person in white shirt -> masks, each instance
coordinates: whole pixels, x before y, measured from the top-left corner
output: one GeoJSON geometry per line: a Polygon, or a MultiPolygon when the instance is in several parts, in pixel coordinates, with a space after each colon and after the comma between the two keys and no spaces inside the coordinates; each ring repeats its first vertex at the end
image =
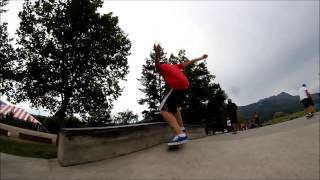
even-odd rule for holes
{"type": "Polygon", "coordinates": [[[312,100],[311,96],[307,89],[305,84],[303,84],[301,88],[300,86],[299,92],[300,100],[302,104],[303,104],[305,109],[306,115],[307,118],[312,117],[314,112],[314,104],[312,100]]]}

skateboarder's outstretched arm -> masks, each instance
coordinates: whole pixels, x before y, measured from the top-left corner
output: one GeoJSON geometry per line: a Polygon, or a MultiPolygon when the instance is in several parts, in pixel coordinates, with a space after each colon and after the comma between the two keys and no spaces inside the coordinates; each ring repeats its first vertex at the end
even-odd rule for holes
{"type": "Polygon", "coordinates": [[[206,54],[204,54],[204,55],[198,58],[193,59],[184,63],[184,67],[190,66],[191,65],[198,61],[200,61],[205,59],[209,56],[206,54]]]}
{"type": "MultiPolygon", "coordinates": [[[[155,64],[157,67],[160,63],[160,55],[161,47],[158,43],[158,45],[154,44],[153,48],[155,52],[155,64]]],[[[205,59],[209,56],[206,54],[204,54],[204,55],[198,58],[193,59],[183,63],[184,67],[190,66],[191,65],[198,61],[200,61],[205,59]]]]}
{"type": "Polygon", "coordinates": [[[309,90],[305,90],[305,92],[307,96],[307,97],[311,99],[311,96],[309,92],[307,91],[309,90]]]}

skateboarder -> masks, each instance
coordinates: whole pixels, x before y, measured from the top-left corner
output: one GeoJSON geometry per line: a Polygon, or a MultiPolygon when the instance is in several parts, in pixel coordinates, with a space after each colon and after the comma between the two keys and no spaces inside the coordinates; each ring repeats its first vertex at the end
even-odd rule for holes
{"type": "Polygon", "coordinates": [[[208,56],[205,54],[201,57],[192,60],[186,61],[180,64],[168,64],[164,62],[160,62],[160,56],[161,46],[154,44],[153,48],[155,52],[155,64],[156,70],[163,78],[167,86],[170,90],[166,96],[165,95],[159,107],[160,113],[162,116],[168,123],[173,129],[176,135],[169,143],[168,141],[168,146],[179,145],[187,142],[188,138],[185,132],[185,128],[184,127],[183,122],[179,108],[180,108],[185,97],[188,91],[189,86],[189,82],[186,76],[183,71],[185,67],[189,66],[193,64],[198,61],[206,59],[208,56]]]}
{"type": "Polygon", "coordinates": [[[301,88],[300,86],[299,93],[299,95],[301,103],[303,104],[305,108],[306,116],[308,118],[312,117],[314,112],[315,111],[313,106],[314,104],[311,97],[310,92],[309,94],[307,87],[306,89],[306,84],[303,84],[301,88]]]}

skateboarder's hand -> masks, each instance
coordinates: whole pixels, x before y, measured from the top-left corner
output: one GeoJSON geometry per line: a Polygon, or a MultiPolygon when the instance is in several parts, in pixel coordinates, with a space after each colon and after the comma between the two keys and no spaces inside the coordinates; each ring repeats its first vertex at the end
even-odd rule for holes
{"type": "Polygon", "coordinates": [[[158,45],[154,44],[153,48],[156,53],[160,53],[161,47],[158,43],[158,45]]]}
{"type": "Polygon", "coordinates": [[[206,59],[208,56],[209,55],[205,54],[202,56],[202,59],[206,59]]]}

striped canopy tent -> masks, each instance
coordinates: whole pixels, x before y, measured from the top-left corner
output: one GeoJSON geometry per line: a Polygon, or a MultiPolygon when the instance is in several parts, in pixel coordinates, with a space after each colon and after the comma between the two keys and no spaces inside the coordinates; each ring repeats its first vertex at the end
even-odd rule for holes
{"type": "Polygon", "coordinates": [[[16,107],[17,106],[7,104],[0,100],[0,115],[4,116],[9,114],[12,113],[14,118],[25,121],[31,121],[33,123],[37,124],[41,124],[41,123],[26,111],[24,109],[16,107]]]}

